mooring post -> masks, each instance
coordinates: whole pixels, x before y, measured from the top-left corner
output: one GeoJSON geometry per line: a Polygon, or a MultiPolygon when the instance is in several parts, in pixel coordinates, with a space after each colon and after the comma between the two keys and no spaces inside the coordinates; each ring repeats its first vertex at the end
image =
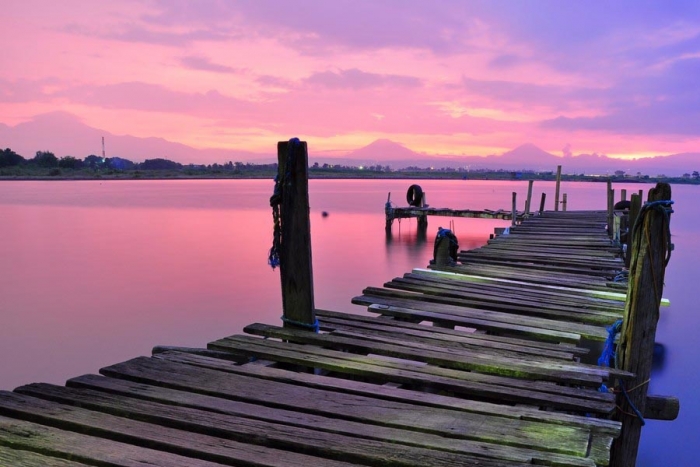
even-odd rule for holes
{"type": "Polygon", "coordinates": [[[544,211],[546,198],[546,193],[543,192],[541,195],[541,200],[540,202],[539,213],[541,216],[544,211]]]}
{"type": "Polygon", "coordinates": [[[281,207],[280,211],[281,237],[279,254],[283,309],[283,321],[285,327],[290,327],[314,329],[317,325],[315,314],[312,264],[308,185],[308,163],[307,144],[296,139],[278,143],[278,177],[281,187],[281,207]]]}
{"type": "Polygon", "coordinates": [[[394,216],[393,209],[391,203],[391,192],[388,193],[387,201],[385,204],[385,230],[390,232],[393,224],[394,216]]]}
{"type": "Polygon", "coordinates": [[[629,268],[631,259],[632,247],[631,249],[632,241],[632,229],[635,224],[637,218],[642,205],[641,197],[637,193],[631,194],[630,207],[628,217],[628,228],[626,244],[627,245],[625,257],[625,267],[629,268]]]}
{"type": "Polygon", "coordinates": [[[564,193],[562,199],[562,211],[566,212],[567,210],[567,195],[568,194],[564,193]]]}
{"type": "MultiPolygon", "coordinates": [[[[423,214],[418,216],[417,221],[417,226],[419,230],[423,230],[425,232],[427,228],[428,224],[427,214],[423,214]]],[[[426,194],[427,193],[423,192],[422,193],[421,199],[419,207],[423,208],[427,206],[426,201],[426,194]]]]}
{"type": "Polygon", "coordinates": [[[612,188],[612,181],[609,179],[607,182],[607,188],[606,192],[607,200],[607,228],[609,237],[613,239],[613,219],[614,197],[614,192],[612,188]]]}
{"type": "Polygon", "coordinates": [[[529,180],[528,183],[528,188],[526,201],[525,206],[525,216],[529,216],[530,212],[531,200],[532,196],[532,192],[534,180],[529,180]]]}
{"type": "Polygon", "coordinates": [[[561,180],[561,172],[562,166],[558,164],[557,169],[556,181],[555,192],[555,211],[559,211],[560,186],[561,180]]]}
{"type": "Polygon", "coordinates": [[[610,467],[635,467],[639,440],[644,422],[639,415],[645,412],[649,378],[651,371],[656,329],[659,316],[659,309],[663,291],[665,270],[670,254],[670,204],[663,203],[671,200],[671,186],[666,183],[659,183],[649,191],[649,202],[642,207],[633,229],[632,248],[632,258],[629,273],[629,286],[619,343],[616,353],[620,368],[636,375],[631,381],[619,382],[620,388],[617,398],[617,407],[616,418],[622,422],[622,430],[620,436],[613,442],[610,467]]]}
{"type": "Polygon", "coordinates": [[[512,226],[515,226],[517,222],[516,223],[517,219],[516,200],[517,194],[516,192],[512,192],[512,226]]]}
{"type": "Polygon", "coordinates": [[[621,189],[620,192],[620,201],[626,201],[627,199],[627,190],[625,189],[621,189]]]}

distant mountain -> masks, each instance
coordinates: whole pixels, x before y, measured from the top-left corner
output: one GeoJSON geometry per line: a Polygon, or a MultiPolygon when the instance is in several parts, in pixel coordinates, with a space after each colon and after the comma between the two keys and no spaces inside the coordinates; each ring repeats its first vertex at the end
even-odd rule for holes
{"type": "MultiPolygon", "coordinates": [[[[622,160],[596,154],[583,154],[575,156],[562,157],[551,154],[531,143],[524,144],[502,154],[483,157],[431,155],[416,152],[402,144],[388,139],[379,139],[367,145],[341,156],[322,152],[312,152],[309,156],[311,165],[315,162],[358,166],[382,165],[397,169],[413,166],[424,168],[467,167],[473,169],[555,171],[557,165],[562,165],[564,173],[611,174],[618,170],[634,175],[638,172],[647,175],[665,174],[671,176],[678,176],[700,169],[700,152],[686,153],[635,160],[622,160]]],[[[101,155],[101,138],[105,136],[107,157],[118,156],[138,163],[146,159],[163,158],[186,164],[193,163],[198,164],[225,163],[229,161],[268,163],[276,161],[275,142],[271,142],[271,151],[265,154],[246,151],[219,149],[196,149],[186,145],[155,137],[143,138],[127,135],[115,135],[107,131],[88,126],[73,114],[58,111],[36,116],[32,120],[12,127],[0,123],[0,149],[8,147],[28,159],[33,157],[36,151],[50,150],[60,157],[71,155],[82,159],[90,154],[101,155]]]]}
{"type": "Polygon", "coordinates": [[[0,148],[9,147],[27,159],[33,158],[36,151],[50,150],[58,157],[69,155],[82,159],[91,154],[102,155],[101,138],[105,137],[107,157],[117,156],[137,162],[147,159],[164,158],[185,164],[192,163],[222,163],[233,161],[268,163],[276,160],[276,154],[260,154],[252,152],[220,149],[196,149],[186,145],[155,137],[143,138],[126,135],[115,135],[107,131],[94,128],[82,123],[78,117],[66,112],[58,111],[36,116],[30,121],[12,127],[0,125],[0,148]]]}

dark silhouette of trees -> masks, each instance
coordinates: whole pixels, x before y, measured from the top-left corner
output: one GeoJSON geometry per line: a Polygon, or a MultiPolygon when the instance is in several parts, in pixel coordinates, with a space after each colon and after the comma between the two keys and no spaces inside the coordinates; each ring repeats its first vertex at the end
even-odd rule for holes
{"type": "Polygon", "coordinates": [[[25,163],[26,161],[22,156],[16,153],[9,148],[0,151],[0,167],[6,167],[19,165],[25,163]]]}
{"type": "Polygon", "coordinates": [[[139,168],[145,170],[177,170],[182,168],[181,164],[170,160],[159,158],[154,159],[146,159],[143,163],[139,164],[139,168]]]}
{"type": "Polygon", "coordinates": [[[83,161],[72,156],[66,156],[61,158],[58,162],[58,167],[68,169],[80,169],[83,165],[83,161]]]}
{"type": "Polygon", "coordinates": [[[37,151],[35,156],[32,160],[32,162],[41,167],[49,168],[58,167],[58,159],[52,152],[48,151],[37,151]]]}

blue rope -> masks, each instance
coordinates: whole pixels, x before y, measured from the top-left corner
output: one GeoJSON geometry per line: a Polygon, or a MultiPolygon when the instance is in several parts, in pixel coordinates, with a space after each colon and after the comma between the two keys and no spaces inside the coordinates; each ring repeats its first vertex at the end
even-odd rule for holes
{"type": "Polygon", "coordinates": [[[615,362],[616,354],[614,348],[616,335],[620,332],[623,320],[618,318],[611,326],[607,327],[608,335],[605,341],[603,350],[600,357],[597,362],[599,366],[610,367],[611,358],[615,362]]]}
{"type": "Polygon", "coordinates": [[[273,212],[273,242],[268,254],[268,263],[273,270],[281,264],[280,258],[281,242],[282,244],[281,228],[280,207],[282,203],[283,195],[285,186],[291,187],[292,183],[291,168],[295,153],[298,147],[301,143],[299,139],[295,137],[289,140],[285,166],[285,172],[281,178],[279,173],[274,179],[275,183],[272,195],[269,202],[273,212]]]}
{"type": "Polygon", "coordinates": [[[293,325],[307,329],[312,330],[316,333],[318,333],[320,329],[320,325],[318,319],[316,318],[314,323],[311,324],[305,323],[287,318],[283,315],[281,319],[284,323],[288,323],[293,325]]]}

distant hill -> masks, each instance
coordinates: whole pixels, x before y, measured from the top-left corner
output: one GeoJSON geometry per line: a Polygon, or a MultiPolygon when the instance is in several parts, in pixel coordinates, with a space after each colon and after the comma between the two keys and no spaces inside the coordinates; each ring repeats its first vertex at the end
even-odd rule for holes
{"type": "MultiPolygon", "coordinates": [[[[531,143],[524,144],[502,154],[483,157],[430,155],[416,152],[402,144],[388,139],[378,139],[367,145],[341,156],[320,152],[310,154],[310,164],[315,162],[356,166],[388,165],[395,170],[411,166],[440,168],[449,167],[467,167],[474,169],[554,171],[557,165],[563,165],[563,173],[611,174],[618,170],[631,174],[641,173],[654,176],[660,174],[675,176],[700,170],[700,152],[686,153],[629,161],[610,158],[603,155],[591,154],[563,157],[551,154],[531,143]]],[[[148,159],[163,158],[186,164],[192,163],[203,164],[234,162],[270,163],[276,161],[275,146],[272,141],[270,153],[265,153],[220,149],[196,149],[186,145],[155,137],[143,138],[127,135],[117,135],[85,125],[75,115],[59,111],[36,116],[32,120],[12,127],[0,123],[0,149],[8,147],[26,158],[32,158],[38,150],[52,151],[59,157],[71,155],[82,159],[90,154],[101,155],[101,138],[105,136],[107,157],[116,156],[138,162],[148,159]]]]}

